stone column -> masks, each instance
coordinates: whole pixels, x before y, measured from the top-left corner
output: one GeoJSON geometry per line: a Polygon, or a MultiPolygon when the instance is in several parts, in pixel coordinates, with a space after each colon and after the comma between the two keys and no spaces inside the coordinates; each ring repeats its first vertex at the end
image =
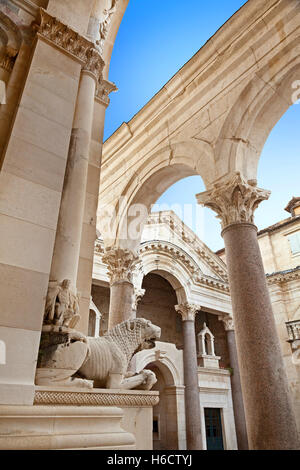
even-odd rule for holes
{"type": "Polygon", "coordinates": [[[110,279],[110,300],[108,330],[113,328],[118,324],[133,317],[133,305],[134,288],[132,280],[133,276],[133,271],[139,259],[138,256],[130,251],[116,248],[110,250],[105,253],[102,259],[104,263],[108,265],[108,271],[110,279]]]}
{"type": "Polygon", "coordinates": [[[212,189],[197,196],[198,202],[213,209],[221,220],[226,251],[226,256],[236,333],[236,338],[249,444],[249,449],[274,450],[295,449],[299,448],[297,429],[287,379],[265,276],[263,264],[257,238],[257,229],[254,223],[254,212],[261,201],[268,199],[270,192],[258,188],[255,180],[246,181],[237,173],[217,182],[212,189]]]}
{"type": "Polygon", "coordinates": [[[219,320],[223,322],[227,337],[227,341],[229,354],[230,364],[232,370],[231,381],[232,394],[233,406],[238,447],[239,450],[248,450],[248,441],[245,415],[242,392],[238,360],[234,328],[234,322],[232,317],[228,316],[219,316],[219,320]]]}
{"type": "Polygon", "coordinates": [[[186,303],[175,306],[176,311],[181,314],[183,322],[183,337],[184,345],[183,352],[184,370],[185,392],[185,405],[186,427],[187,450],[202,450],[201,422],[200,405],[198,376],[197,355],[195,329],[195,318],[196,314],[201,308],[201,307],[186,303]]]}

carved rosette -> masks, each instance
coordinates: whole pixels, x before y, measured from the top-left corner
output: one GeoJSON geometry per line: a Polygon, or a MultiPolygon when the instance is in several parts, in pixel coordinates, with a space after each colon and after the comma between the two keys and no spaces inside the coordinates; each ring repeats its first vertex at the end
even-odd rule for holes
{"type": "Polygon", "coordinates": [[[94,75],[99,84],[102,80],[102,72],[105,64],[95,44],[72,29],[63,23],[58,19],[50,15],[48,12],[41,8],[40,11],[40,25],[37,27],[39,36],[54,44],[81,62],[83,66],[83,70],[90,72],[94,75]]]}
{"type": "Polygon", "coordinates": [[[239,172],[234,175],[214,185],[213,189],[196,195],[198,203],[212,209],[217,213],[217,218],[221,219],[221,224],[223,229],[232,224],[245,223],[254,224],[254,213],[260,202],[268,199],[271,193],[269,191],[258,188],[255,180],[246,181],[239,172]]]}
{"type": "Polygon", "coordinates": [[[232,317],[228,315],[224,315],[226,316],[220,316],[218,317],[219,321],[222,321],[224,325],[225,331],[233,331],[235,330],[234,321],[232,317]]]}
{"type": "Polygon", "coordinates": [[[138,304],[142,299],[145,294],[146,290],[144,289],[134,289],[132,305],[132,310],[137,312],[138,304]]]}
{"type": "Polygon", "coordinates": [[[124,281],[132,282],[133,276],[133,272],[139,263],[139,256],[128,250],[118,249],[113,249],[106,251],[102,258],[103,263],[107,264],[109,277],[110,277],[110,283],[111,285],[117,282],[124,281]]]}
{"type": "Polygon", "coordinates": [[[175,310],[182,316],[182,321],[195,321],[196,314],[201,310],[201,306],[193,304],[187,303],[188,302],[175,306],[175,310]]]}

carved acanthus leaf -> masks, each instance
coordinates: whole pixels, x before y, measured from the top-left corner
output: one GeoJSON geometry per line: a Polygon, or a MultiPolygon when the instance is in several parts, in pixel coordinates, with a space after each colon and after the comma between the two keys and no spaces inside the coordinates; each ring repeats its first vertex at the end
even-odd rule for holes
{"type": "Polygon", "coordinates": [[[175,310],[182,316],[182,320],[185,321],[195,321],[196,314],[201,310],[201,306],[193,304],[187,302],[182,304],[175,306],[175,310]]]}
{"type": "Polygon", "coordinates": [[[228,315],[223,315],[218,317],[219,321],[222,321],[224,325],[225,331],[234,331],[235,328],[234,323],[233,317],[232,317],[228,315]]]}
{"type": "Polygon", "coordinates": [[[110,101],[109,96],[110,93],[113,92],[118,91],[118,89],[116,85],[112,82],[102,79],[98,84],[97,90],[96,93],[96,98],[101,101],[104,105],[108,106],[110,101]]]}
{"type": "Polygon", "coordinates": [[[119,281],[127,281],[132,282],[134,268],[135,269],[139,263],[139,259],[138,255],[128,250],[118,249],[119,248],[106,251],[102,259],[103,263],[107,264],[109,277],[110,277],[110,283],[112,284],[119,281]]]}
{"type": "Polygon", "coordinates": [[[132,310],[135,311],[137,310],[138,304],[142,299],[145,294],[146,290],[144,289],[134,289],[133,299],[132,304],[132,310]]]}
{"type": "Polygon", "coordinates": [[[258,188],[256,181],[252,180],[247,182],[239,173],[238,173],[214,185],[213,189],[196,195],[198,203],[210,208],[216,212],[218,217],[221,221],[223,229],[232,224],[241,223],[254,223],[254,213],[260,202],[268,199],[271,193],[269,191],[258,188]]]}

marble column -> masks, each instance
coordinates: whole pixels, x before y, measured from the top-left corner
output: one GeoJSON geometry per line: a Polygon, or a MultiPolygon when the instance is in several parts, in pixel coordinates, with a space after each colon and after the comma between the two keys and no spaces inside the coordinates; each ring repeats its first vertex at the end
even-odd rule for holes
{"type": "Polygon", "coordinates": [[[184,346],[183,351],[184,371],[185,393],[185,405],[186,427],[187,450],[202,450],[201,421],[198,375],[197,356],[195,328],[195,318],[196,314],[202,307],[186,303],[175,306],[176,311],[181,314],[183,323],[183,336],[184,346]]]}
{"type": "Polygon", "coordinates": [[[210,190],[197,196],[198,202],[214,210],[221,219],[226,252],[226,256],[235,326],[237,347],[248,435],[249,448],[257,450],[276,450],[298,449],[299,445],[297,430],[289,389],[270,299],[261,255],[257,238],[257,229],[254,223],[254,212],[261,201],[268,199],[270,192],[258,188],[255,180],[247,181],[237,173],[218,181],[210,190]]]}
{"type": "Polygon", "coordinates": [[[229,354],[230,365],[232,370],[231,381],[232,395],[234,415],[238,447],[239,450],[248,450],[248,441],[246,423],[240,376],[237,352],[233,318],[229,316],[219,316],[219,320],[223,322],[227,337],[227,342],[229,354]]]}
{"type": "Polygon", "coordinates": [[[134,288],[132,280],[133,278],[133,271],[136,265],[139,260],[138,256],[130,251],[116,248],[116,249],[107,250],[102,259],[104,263],[108,265],[108,271],[110,279],[110,300],[108,330],[113,328],[118,324],[133,317],[133,306],[134,288]]]}

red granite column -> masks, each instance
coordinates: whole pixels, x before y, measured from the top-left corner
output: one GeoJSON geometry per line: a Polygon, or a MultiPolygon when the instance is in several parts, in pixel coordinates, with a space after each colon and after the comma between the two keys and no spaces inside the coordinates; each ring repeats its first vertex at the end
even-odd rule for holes
{"type": "Polygon", "coordinates": [[[232,397],[236,431],[238,447],[239,450],[248,450],[248,442],[244,407],[241,384],[237,352],[233,318],[228,316],[220,316],[219,320],[223,322],[227,337],[227,342],[229,354],[230,364],[232,370],[231,381],[232,397]]]}
{"type": "Polygon", "coordinates": [[[287,379],[265,276],[263,264],[257,238],[257,229],[253,223],[255,210],[262,200],[268,199],[270,192],[257,188],[255,181],[245,181],[239,173],[216,184],[212,190],[198,195],[198,202],[215,210],[222,221],[223,230],[222,234],[225,242],[226,256],[235,326],[237,347],[248,435],[249,448],[257,450],[276,450],[298,449],[299,445],[297,430],[287,379]]]}
{"type": "Polygon", "coordinates": [[[185,392],[185,404],[186,428],[187,450],[202,450],[201,422],[201,418],[199,392],[198,372],[195,327],[195,316],[200,307],[186,303],[175,307],[176,311],[181,314],[183,322],[183,337],[184,345],[183,352],[184,370],[185,392]]]}

